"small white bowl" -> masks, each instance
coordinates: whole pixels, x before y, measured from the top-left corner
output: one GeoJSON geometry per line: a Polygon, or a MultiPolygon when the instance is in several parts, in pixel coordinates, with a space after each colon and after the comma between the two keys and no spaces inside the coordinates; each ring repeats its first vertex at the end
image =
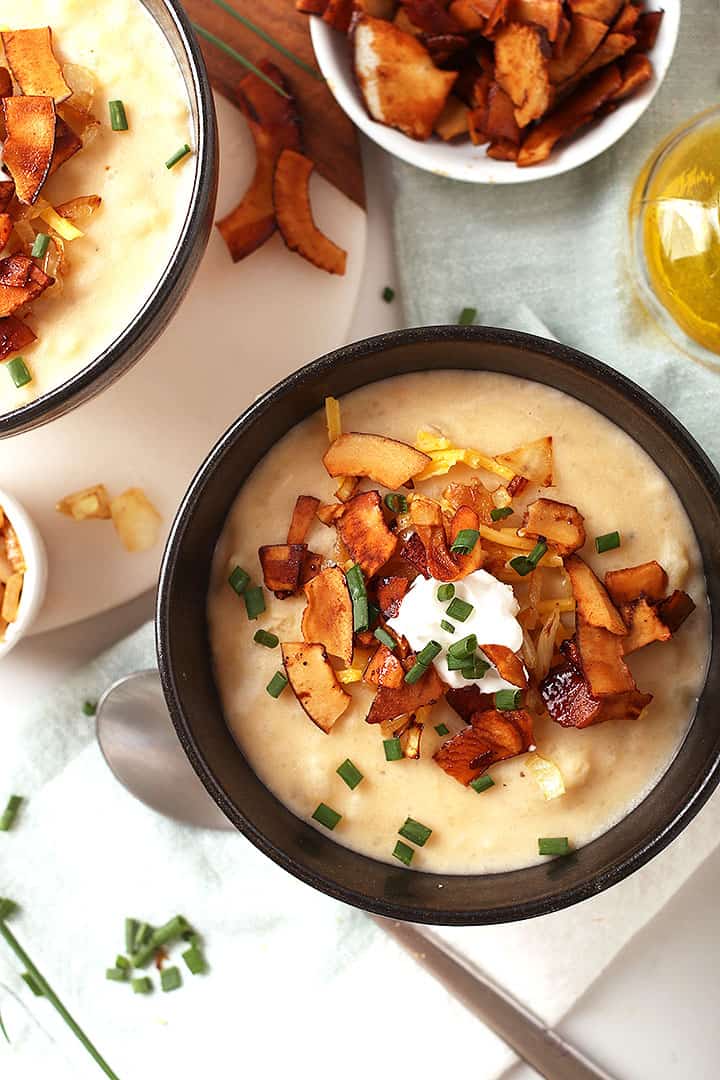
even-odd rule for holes
{"type": "Polygon", "coordinates": [[[493,184],[520,183],[551,178],[585,164],[613,145],[634,125],[650,104],[665,76],[675,49],[679,28],[681,0],[657,0],[665,12],[656,43],[649,55],[654,69],[654,77],[617,110],[557,148],[545,163],[521,169],[512,162],[497,161],[486,156],[485,147],[477,147],[470,143],[445,143],[436,136],[425,142],[414,140],[398,131],[374,121],[368,114],[353,74],[350,45],[345,35],[334,30],[318,17],[310,16],[311,36],[318,65],[339,105],[362,132],[387,151],[408,163],[435,174],[468,182],[493,184]]]}
{"type": "Polygon", "coordinates": [[[25,509],[14,497],[4,490],[0,489],[0,504],[16,533],[25,558],[27,569],[24,577],[23,588],[17,619],[7,627],[4,639],[0,643],[0,660],[7,655],[28,631],[40,611],[45,597],[47,582],[47,557],[44,543],[35,525],[25,509]]]}

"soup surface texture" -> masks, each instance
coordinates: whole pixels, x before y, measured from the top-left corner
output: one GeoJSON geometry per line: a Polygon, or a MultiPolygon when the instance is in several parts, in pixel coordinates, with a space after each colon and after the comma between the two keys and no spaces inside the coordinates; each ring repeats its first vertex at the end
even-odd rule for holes
{"type": "Polygon", "coordinates": [[[83,195],[100,195],[103,203],[80,227],[85,235],[67,244],[68,267],[61,291],[50,289],[33,304],[28,321],[38,340],[22,350],[33,380],[20,390],[0,367],[0,415],[40,397],[80,371],[107,348],[135,317],[158,283],[178,241],[189,204],[195,170],[194,156],[169,170],[164,163],[185,143],[192,144],[190,108],[181,72],[163,33],[139,0],[93,3],[83,0],[0,0],[0,27],[18,29],[51,26],[54,52],[60,64],[81,65],[91,73],[96,86],[92,113],[101,124],[97,136],[58,170],[42,187],[42,198],[54,206],[83,195]],[[108,101],[121,100],[125,105],[129,130],[115,133],[110,126],[108,101]]]}
{"type": "MultiPolygon", "coordinates": [[[[554,487],[541,490],[531,484],[518,502],[523,505],[541,495],[574,504],[586,518],[587,542],[580,554],[598,574],[656,559],[668,572],[670,589],[685,588],[698,607],[670,642],[649,645],[627,659],[639,687],[655,695],[652,704],[635,722],[609,721],[581,730],[561,727],[546,716],[535,724],[537,751],[560,767],[567,793],[548,802],[519,756],[491,767],[494,786],[481,793],[460,784],[438,767],[432,755],[445,739],[434,728],[444,723],[453,735],[465,726],[444,700],[437,704],[424,731],[421,760],[385,761],[379,726],[365,723],[374,688],[360,684],[352,685],[353,703],[326,735],[304,713],[289,686],[276,701],[264,689],[281,665],[280,649],[263,648],[252,641],[258,626],[274,632],[283,641],[299,641],[304,596],[281,600],[266,592],[267,611],[255,622],[248,621],[243,603],[226,582],[231,567],[239,563],[261,583],[258,547],[283,542],[297,494],[308,494],[330,503],[337,486],[321,464],[328,440],[323,413],[317,413],[295,427],[257,466],[236,497],[215,552],[208,606],[209,628],[217,680],[229,728],[259,778],[298,816],[308,821],[321,801],[343,815],[332,839],[369,856],[390,862],[400,828],[408,815],[434,830],[424,847],[416,849],[412,867],[424,871],[477,874],[523,867],[538,861],[538,837],[568,837],[572,847],[583,846],[626,816],[656,783],[673,759],[693,716],[707,666],[709,626],[703,571],[694,533],[679,499],[663,473],[631,438],[601,415],[571,397],[537,383],[498,374],[449,370],[401,376],[370,385],[341,398],[344,431],[374,431],[412,443],[418,430],[436,426],[457,446],[471,446],[493,456],[550,433],[554,440],[554,487]],[[365,776],[351,791],[335,771],[347,757],[365,776]],[[622,535],[621,548],[597,555],[592,539],[616,530],[622,535]]],[[[308,536],[309,547],[332,559],[336,531],[316,521],[308,536]]],[[[469,482],[470,470],[461,466],[422,485],[423,491],[438,496],[450,480],[469,482]]],[[[480,473],[489,487],[498,481],[480,473]]]]}

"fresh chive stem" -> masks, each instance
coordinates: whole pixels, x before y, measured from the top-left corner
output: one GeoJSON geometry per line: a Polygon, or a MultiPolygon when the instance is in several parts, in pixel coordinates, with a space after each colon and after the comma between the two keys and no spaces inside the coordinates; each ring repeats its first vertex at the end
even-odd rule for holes
{"type": "Polygon", "coordinates": [[[449,729],[446,724],[442,723],[435,726],[435,730],[437,734],[443,737],[449,734],[449,729]]]}
{"type": "Polygon", "coordinates": [[[443,602],[452,600],[455,595],[455,587],[452,583],[448,583],[439,586],[436,594],[438,601],[443,602]]]}
{"type": "Polygon", "coordinates": [[[336,770],[336,773],[351,790],[355,789],[363,779],[363,775],[349,758],[344,760],[336,770]]]}
{"type": "Polygon", "coordinates": [[[225,11],[300,68],[313,77],[320,81],[324,81],[322,74],[314,67],[303,60],[259,26],[241,14],[223,0],[212,0],[216,5],[225,11]]]}
{"type": "Polygon", "coordinates": [[[247,616],[250,621],[257,619],[266,609],[263,590],[261,586],[250,586],[244,591],[243,595],[245,603],[247,616]]]}
{"type": "Polygon", "coordinates": [[[161,988],[163,992],[169,992],[177,989],[182,986],[182,978],[180,970],[177,966],[172,966],[163,969],[160,974],[161,988]]]}
{"type": "Polygon", "coordinates": [[[374,637],[384,645],[391,650],[395,649],[397,644],[391,634],[383,628],[379,627],[374,632],[374,637]]]}
{"type": "Polygon", "coordinates": [[[496,522],[502,520],[512,515],[514,511],[512,507],[508,506],[507,507],[493,508],[490,512],[491,521],[496,522]]]}
{"type": "Polygon", "coordinates": [[[462,666],[461,673],[464,678],[470,680],[483,678],[489,669],[491,664],[475,654],[462,666]]]}
{"type": "Polygon", "coordinates": [[[395,296],[395,290],[389,286],[385,286],[382,292],[382,298],[386,303],[390,303],[394,300],[395,296]]]}
{"type": "Polygon", "coordinates": [[[138,921],[133,918],[126,918],[124,923],[125,931],[125,948],[127,953],[130,954],[135,951],[136,945],[136,936],[138,928],[138,921]]]}
{"type": "Polygon", "coordinates": [[[388,493],[384,498],[384,502],[389,511],[395,514],[407,512],[408,508],[407,498],[403,494],[395,493],[388,493]]]}
{"type": "Polygon", "coordinates": [[[230,56],[248,70],[253,72],[259,78],[287,100],[292,96],[249,60],[214,34],[193,21],[192,26],[196,33],[210,42],[230,56]]]}
{"type": "Polygon", "coordinates": [[[443,619],[440,624],[441,628],[446,632],[452,634],[456,633],[456,627],[451,623],[443,619]]]}
{"type": "Polygon", "coordinates": [[[149,939],[130,959],[132,967],[143,967],[150,961],[157,950],[164,945],[181,938],[184,931],[189,925],[182,915],[178,915],[153,931],[149,939]]]}
{"type": "Polygon", "coordinates": [[[601,535],[595,538],[595,547],[598,555],[615,549],[621,547],[621,538],[618,530],[613,532],[601,535]]]}
{"type": "Polygon", "coordinates": [[[364,575],[359,565],[355,564],[346,572],[346,579],[353,606],[353,628],[355,632],[366,630],[369,626],[369,607],[364,575]]]}
{"type": "Polygon", "coordinates": [[[273,633],[271,633],[260,628],[254,635],[253,640],[257,643],[268,648],[273,649],[277,647],[279,643],[279,638],[273,633]]]}
{"type": "Polygon", "coordinates": [[[42,994],[53,1006],[99,1067],[110,1080],[120,1080],[68,1011],[60,999],[47,981],[37,968],[6,923],[2,905],[0,902],[0,934],[24,966],[26,972],[35,982],[42,994]]]}
{"type": "Polygon", "coordinates": [[[4,811],[0,817],[0,832],[8,832],[13,826],[20,808],[23,802],[22,796],[16,795],[11,795],[4,811]]]}
{"type": "Polygon", "coordinates": [[[407,866],[410,866],[414,855],[414,850],[407,844],[402,841],[397,841],[392,855],[407,866]]]}
{"type": "Polygon", "coordinates": [[[538,855],[567,855],[570,851],[570,845],[567,837],[554,837],[550,838],[538,838],[538,855]]]}
{"type": "Polygon", "coordinates": [[[266,687],[267,693],[272,697],[277,699],[286,687],[288,684],[288,679],[282,672],[278,671],[274,675],[266,687]]]}
{"type": "Polygon", "coordinates": [[[192,946],[182,953],[182,957],[191,973],[194,975],[203,974],[206,970],[206,964],[204,956],[201,950],[197,946],[192,946]]]}
{"type": "Polygon", "coordinates": [[[147,994],[151,992],[153,988],[152,981],[149,976],[144,976],[133,979],[131,983],[134,994],[147,994]]]}
{"type": "Polygon", "coordinates": [[[383,740],[383,746],[386,760],[389,762],[397,761],[403,758],[402,746],[399,738],[392,738],[390,739],[383,740]]]}
{"type": "Polygon", "coordinates": [[[250,583],[251,579],[249,574],[240,566],[236,565],[229,576],[228,581],[230,585],[238,595],[242,595],[245,591],[250,583]]]}
{"type": "Polygon", "coordinates": [[[475,780],[471,781],[470,785],[477,793],[481,793],[493,786],[494,786],[494,780],[489,775],[485,774],[476,778],[475,780]]]}
{"type": "Polygon", "coordinates": [[[500,711],[510,711],[518,708],[520,704],[522,693],[520,689],[513,690],[507,689],[503,689],[496,692],[494,696],[494,700],[495,708],[500,711]]]}
{"type": "Polygon", "coordinates": [[[90,717],[95,717],[97,710],[97,703],[89,700],[86,700],[83,704],[82,709],[83,715],[90,717]]]}
{"type": "Polygon", "coordinates": [[[32,258],[43,258],[45,255],[49,246],[50,240],[50,235],[43,233],[38,233],[35,238],[31,251],[32,258]]]}
{"type": "Polygon", "coordinates": [[[119,99],[109,101],[108,104],[111,125],[111,129],[116,132],[123,132],[128,130],[128,124],[127,117],[123,101],[119,99]]]}
{"type": "Polygon", "coordinates": [[[473,325],[477,316],[477,309],[470,307],[464,307],[462,310],[458,318],[458,325],[465,326],[473,325]]]}
{"type": "Polygon", "coordinates": [[[330,807],[326,804],[321,802],[312,815],[312,818],[331,831],[335,828],[342,818],[342,815],[330,807]]]}
{"type": "Polygon", "coordinates": [[[17,356],[7,362],[7,369],[15,387],[19,389],[32,382],[32,375],[23,357],[17,356]]]}
{"type": "Polygon", "coordinates": [[[474,634],[470,634],[449,646],[448,651],[448,656],[461,659],[472,657],[476,650],[478,645],[477,636],[474,634]]]}
{"type": "Polygon", "coordinates": [[[431,835],[433,830],[412,818],[408,817],[403,825],[398,831],[399,835],[410,841],[420,847],[424,846],[431,835]]]}
{"type": "Polygon", "coordinates": [[[167,169],[170,170],[179,163],[192,152],[190,146],[186,143],[177,150],[165,163],[167,169]]]}
{"type": "Polygon", "coordinates": [[[467,554],[471,553],[479,538],[479,531],[474,529],[461,529],[452,544],[450,551],[460,554],[467,554]]]}
{"type": "Polygon", "coordinates": [[[470,615],[474,611],[473,605],[458,597],[454,597],[446,609],[446,613],[449,617],[461,622],[465,622],[470,615]]]}

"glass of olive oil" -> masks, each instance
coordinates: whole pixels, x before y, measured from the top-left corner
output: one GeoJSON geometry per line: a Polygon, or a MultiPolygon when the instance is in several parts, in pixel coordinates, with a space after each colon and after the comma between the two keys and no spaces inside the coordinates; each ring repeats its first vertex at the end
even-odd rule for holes
{"type": "Polygon", "coordinates": [[[668,136],[647,162],[636,182],[630,205],[630,233],[633,262],[641,297],[662,328],[675,343],[693,358],[720,370],[720,107],[715,107],[695,117],[668,136]]]}

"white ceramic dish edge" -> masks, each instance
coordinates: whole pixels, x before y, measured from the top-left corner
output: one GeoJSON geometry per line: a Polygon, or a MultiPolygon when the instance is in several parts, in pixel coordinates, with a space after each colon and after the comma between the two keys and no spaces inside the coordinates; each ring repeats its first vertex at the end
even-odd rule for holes
{"type": "Polygon", "coordinates": [[[48,566],[46,550],[41,535],[27,512],[14,496],[0,488],[0,505],[15,530],[26,561],[27,568],[24,578],[23,587],[17,619],[8,626],[4,639],[0,643],[0,660],[8,654],[28,631],[39,613],[44,601],[47,586],[48,566]]]}
{"type": "Polygon", "coordinates": [[[389,153],[417,167],[441,176],[468,182],[490,184],[513,184],[548,179],[583,165],[605,151],[629,131],[650,105],[666,74],[673,56],[678,36],[682,0],[665,0],[657,6],[665,11],[657,41],[650,55],[655,72],[651,81],[613,113],[553,152],[547,162],[521,170],[513,162],[500,162],[487,157],[484,147],[475,147],[471,143],[449,144],[435,138],[425,142],[417,142],[397,131],[372,120],[366,110],[352,71],[350,50],[346,37],[334,30],[316,16],[309,16],[312,42],[318,64],[337,102],[359,129],[389,153]]]}

